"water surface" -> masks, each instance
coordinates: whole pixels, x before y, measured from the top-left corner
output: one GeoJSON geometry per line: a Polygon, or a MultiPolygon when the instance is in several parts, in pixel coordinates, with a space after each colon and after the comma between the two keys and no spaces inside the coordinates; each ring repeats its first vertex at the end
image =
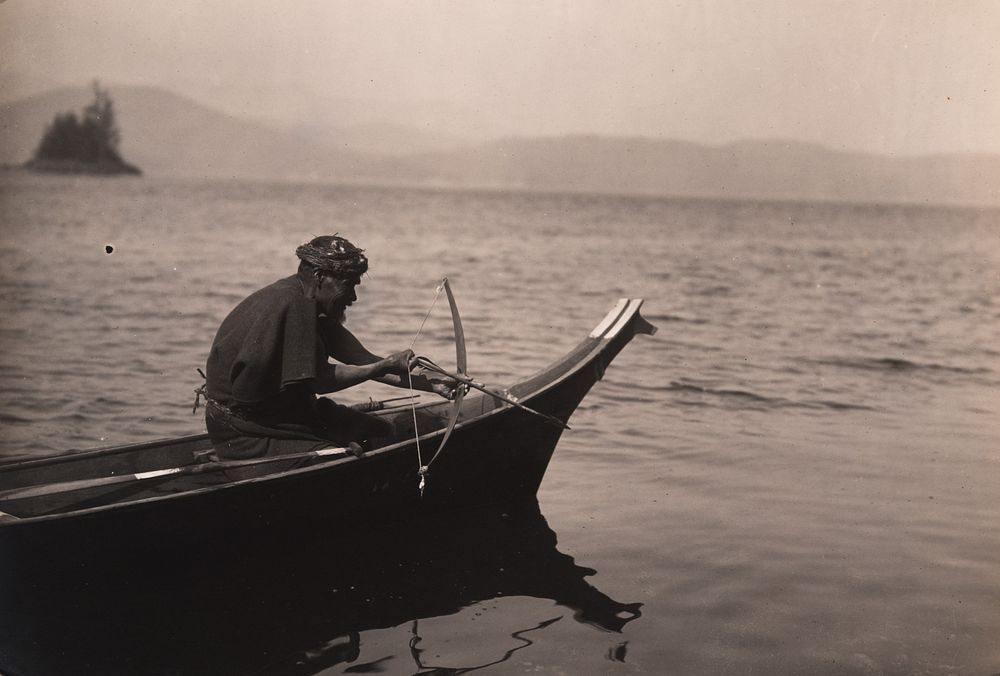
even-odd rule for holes
{"type": "MultiPolygon", "coordinates": [[[[487,673],[991,674],[1000,671],[1000,347],[1000,212],[916,207],[730,202],[594,196],[473,193],[316,185],[4,176],[0,184],[0,456],[10,458],[197,432],[203,427],[190,408],[212,335],[229,309],[250,292],[295,269],[294,248],[314,235],[338,231],[366,249],[373,265],[348,324],[376,352],[408,347],[443,275],[450,277],[464,319],[472,374],[501,386],[533,372],[576,344],[621,296],[646,298],[645,316],[661,329],[653,339],[641,335],[622,353],[570,422],[538,495],[542,517],[562,555],[594,574],[573,575],[600,594],[642,612],[620,627],[594,623],[565,597],[517,589],[459,599],[373,628],[340,616],[334,624],[300,587],[282,591],[282,614],[331,633],[301,634],[353,659],[295,667],[302,673],[350,673],[351,665],[390,674],[484,665],[487,673]],[[413,661],[414,619],[422,661],[413,661]]],[[[433,312],[414,349],[444,364],[453,359],[450,318],[442,301],[433,312]]],[[[137,616],[136,652],[163,627],[152,605],[137,616]]],[[[347,402],[396,393],[371,385],[348,394],[347,402]]],[[[219,613],[211,596],[190,596],[192,607],[219,613]]],[[[230,620],[250,625],[261,620],[248,611],[230,620]]],[[[268,580],[259,576],[247,581],[248,595],[268,580]]],[[[251,672],[233,657],[234,674],[251,672]]],[[[483,581],[481,567],[465,571],[483,581]]]]}

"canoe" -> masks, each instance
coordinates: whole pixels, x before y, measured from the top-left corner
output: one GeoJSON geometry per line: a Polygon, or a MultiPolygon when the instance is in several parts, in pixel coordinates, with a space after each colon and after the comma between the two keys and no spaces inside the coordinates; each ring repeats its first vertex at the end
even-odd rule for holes
{"type": "Polygon", "coordinates": [[[303,461],[266,459],[256,464],[216,462],[210,459],[211,446],[205,434],[29,459],[0,465],[0,546],[36,547],[41,543],[100,542],[109,537],[137,547],[227,535],[242,529],[281,528],[288,524],[335,523],[347,516],[372,520],[387,515],[514,501],[535,496],[568,419],[617,354],[638,334],[656,331],[640,314],[642,299],[621,299],[580,344],[549,366],[503,391],[513,404],[479,390],[472,390],[458,404],[444,400],[377,411],[393,425],[394,435],[360,458],[335,448],[303,461]]]}

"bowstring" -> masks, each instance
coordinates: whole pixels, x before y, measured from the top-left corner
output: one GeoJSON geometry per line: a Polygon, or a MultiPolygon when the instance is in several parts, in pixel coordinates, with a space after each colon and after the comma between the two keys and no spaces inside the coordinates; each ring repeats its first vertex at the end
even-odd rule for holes
{"type": "MultiPolygon", "coordinates": [[[[422,460],[422,451],[420,446],[420,442],[416,409],[416,403],[413,385],[412,377],[412,373],[408,371],[408,384],[411,397],[410,403],[413,422],[416,447],[418,459],[418,473],[420,477],[420,481],[419,488],[422,496],[425,485],[425,476],[427,469],[422,460]]],[[[412,350],[445,287],[443,282],[437,286],[436,293],[413,338],[408,348],[412,350]]]]}
{"type": "Polygon", "coordinates": [[[408,348],[412,350],[436,304],[438,301],[444,289],[444,285],[443,282],[437,286],[436,293],[414,336],[408,348]]]}

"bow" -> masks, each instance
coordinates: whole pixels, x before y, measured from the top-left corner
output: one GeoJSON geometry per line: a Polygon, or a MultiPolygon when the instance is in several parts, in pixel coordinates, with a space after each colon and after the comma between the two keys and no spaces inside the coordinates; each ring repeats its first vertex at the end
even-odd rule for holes
{"type": "MultiPolygon", "coordinates": [[[[442,284],[447,296],[452,317],[456,351],[456,367],[459,374],[468,377],[467,366],[467,353],[463,326],[455,299],[447,277],[444,277],[442,284]]],[[[463,399],[468,388],[459,383],[456,389],[449,421],[440,444],[431,461],[439,455],[446,444],[457,422],[461,409],[463,399]]]]}
{"type": "MultiPolygon", "coordinates": [[[[454,337],[456,350],[456,367],[459,374],[467,377],[467,352],[463,326],[454,295],[447,277],[444,277],[438,290],[443,289],[447,296],[452,317],[454,337]]],[[[459,383],[455,393],[448,423],[440,443],[427,465],[422,465],[419,470],[420,480],[419,488],[422,496],[426,483],[426,477],[432,464],[445,447],[456,424],[460,414],[463,400],[468,388],[459,383]]]]}
{"type": "Polygon", "coordinates": [[[446,292],[451,310],[456,348],[456,357],[457,373],[449,373],[425,357],[417,357],[416,363],[423,367],[458,381],[449,420],[438,448],[426,465],[422,464],[417,426],[415,403],[411,404],[414,414],[414,426],[418,456],[420,482],[419,487],[422,497],[426,482],[426,477],[432,464],[441,454],[447,443],[460,415],[463,399],[469,388],[474,388],[501,401],[539,417],[563,429],[570,429],[567,424],[551,415],[539,412],[521,403],[509,393],[499,392],[474,381],[467,373],[467,359],[464,332],[455,299],[448,280],[444,278],[438,288],[437,300],[442,290],[446,292]]]}

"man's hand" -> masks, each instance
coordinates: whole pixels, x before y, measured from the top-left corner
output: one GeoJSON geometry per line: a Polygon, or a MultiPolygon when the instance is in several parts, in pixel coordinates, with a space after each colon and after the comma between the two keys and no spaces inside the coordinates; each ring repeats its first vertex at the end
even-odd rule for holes
{"type": "Polygon", "coordinates": [[[385,359],[386,365],[386,373],[407,377],[413,367],[416,357],[412,350],[409,349],[392,354],[385,359]]]}
{"type": "Polygon", "coordinates": [[[412,350],[405,350],[393,354],[383,359],[381,365],[385,373],[401,378],[400,384],[390,383],[400,387],[412,386],[414,389],[431,392],[449,400],[453,400],[461,387],[467,389],[466,385],[451,377],[430,372],[418,365],[418,359],[412,350]]]}
{"type": "Polygon", "coordinates": [[[449,378],[434,378],[430,379],[431,387],[431,391],[449,400],[454,400],[460,390],[468,391],[468,385],[449,378]]]}

